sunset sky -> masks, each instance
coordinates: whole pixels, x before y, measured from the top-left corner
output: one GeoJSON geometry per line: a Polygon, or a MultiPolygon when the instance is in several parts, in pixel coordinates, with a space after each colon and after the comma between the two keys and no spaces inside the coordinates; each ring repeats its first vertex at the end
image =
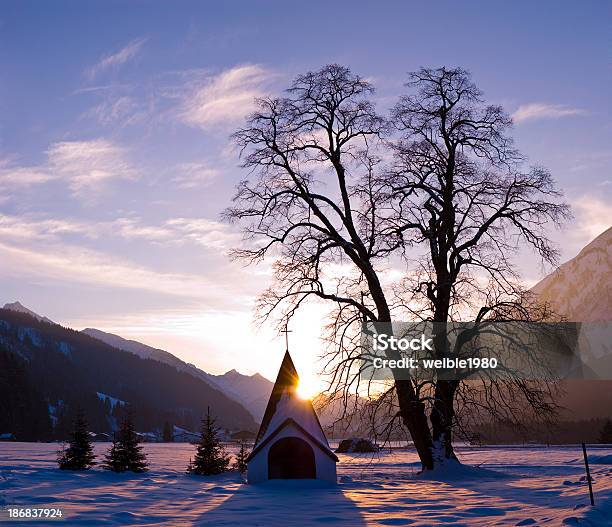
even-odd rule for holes
{"type": "MultiPolygon", "coordinates": [[[[306,2],[291,8],[285,2],[102,2],[4,2],[0,13],[0,303],[18,301],[53,320],[75,328],[94,327],[163,348],[215,374],[231,369],[274,377],[285,345],[268,326],[256,332],[251,324],[253,299],[271,281],[267,266],[245,268],[228,260],[226,251],[240,243],[240,234],[220,221],[219,213],[228,205],[241,172],[229,135],[252,109],[253,97],[281,91],[295,75],[334,62],[347,65],[374,82],[379,109],[385,110],[403,90],[407,72],[422,66],[461,66],[469,70],[489,102],[502,104],[515,118],[515,142],[532,163],[549,167],[574,209],[575,219],[559,234],[565,260],[610,225],[612,216],[611,4],[606,2],[469,3],[384,2],[373,8],[372,2],[306,2]]],[[[319,308],[313,308],[293,323],[291,339],[298,370],[310,374],[319,351],[319,308]]],[[[539,266],[527,266],[523,275],[530,284],[545,273],[539,266]]]]}

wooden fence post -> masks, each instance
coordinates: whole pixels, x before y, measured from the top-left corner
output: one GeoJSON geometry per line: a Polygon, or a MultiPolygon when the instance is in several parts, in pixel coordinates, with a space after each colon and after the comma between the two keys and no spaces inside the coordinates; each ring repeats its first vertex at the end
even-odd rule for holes
{"type": "Polygon", "coordinates": [[[585,443],[582,443],[582,447],[585,467],[590,496],[590,501],[592,506],[594,506],[594,499],[593,495],[592,482],[589,467],[587,453],[585,443]]]}

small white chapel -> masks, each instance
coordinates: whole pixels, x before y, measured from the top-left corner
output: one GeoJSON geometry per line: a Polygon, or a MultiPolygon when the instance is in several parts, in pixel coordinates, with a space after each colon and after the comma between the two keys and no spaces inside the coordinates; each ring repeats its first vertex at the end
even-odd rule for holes
{"type": "Polygon", "coordinates": [[[247,460],[248,472],[248,483],[254,483],[276,479],[317,479],[337,483],[336,469],[337,457],[330,448],[318,418],[310,400],[301,398],[297,393],[299,377],[287,348],[276,380],[252,451],[247,460]]]}

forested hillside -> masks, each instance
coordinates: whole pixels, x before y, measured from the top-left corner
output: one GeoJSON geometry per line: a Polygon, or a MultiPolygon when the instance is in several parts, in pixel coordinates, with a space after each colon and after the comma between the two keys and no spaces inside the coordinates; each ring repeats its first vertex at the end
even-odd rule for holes
{"type": "Polygon", "coordinates": [[[58,325],[40,321],[27,314],[1,309],[0,314],[0,362],[1,373],[0,394],[1,402],[0,433],[14,433],[18,439],[60,439],[66,436],[77,408],[81,407],[87,415],[91,430],[98,432],[109,432],[116,426],[117,418],[129,405],[134,413],[137,428],[140,432],[160,429],[166,421],[189,430],[197,430],[199,421],[208,406],[217,417],[219,425],[229,429],[246,429],[255,430],[257,426],[251,414],[242,406],[202,380],[159,361],[141,358],[131,353],[119,350],[84,334],[58,325]],[[28,423],[30,416],[36,416],[36,425],[28,423]]]}

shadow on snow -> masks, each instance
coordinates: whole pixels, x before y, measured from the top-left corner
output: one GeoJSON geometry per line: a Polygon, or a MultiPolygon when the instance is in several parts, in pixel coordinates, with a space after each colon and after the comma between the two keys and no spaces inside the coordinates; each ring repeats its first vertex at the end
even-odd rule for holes
{"type": "Polygon", "coordinates": [[[268,526],[283,525],[349,525],[354,526],[367,525],[356,504],[343,493],[342,486],[314,480],[273,480],[264,483],[253,485],[241,485],[231,496],[216,507],[201,515],[196,525],[234,526],[239,525],[268,526]]]}

